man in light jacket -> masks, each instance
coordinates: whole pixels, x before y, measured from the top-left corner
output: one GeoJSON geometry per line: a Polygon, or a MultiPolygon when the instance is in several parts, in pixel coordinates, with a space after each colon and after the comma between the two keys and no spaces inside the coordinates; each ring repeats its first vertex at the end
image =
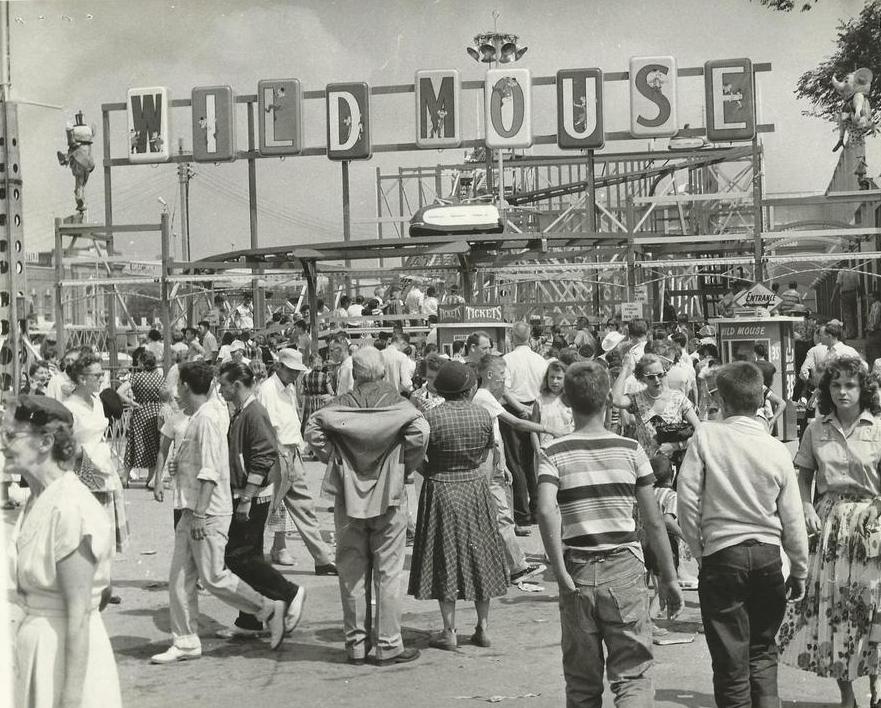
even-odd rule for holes
{"type": "Polygon", "coordinates": [[[363,664],[371,646],[375,647],[375,663],[380,666],[409,662],[419,657],[419,649],[404,649],[401,633],[401,621],[407,514],[404,491],[405,478],[413,472],[424,457],[429,435],[429,426],[418,410],[384,381],[385,367],[379,350],[364,346],[353,355],[354,389],[313,414],[306,424],[305,438],[318,457],[328,464],[321,492],[333,499],[337,546],[336,555],[344,622],[346,649],[349,663],[363,664]],[[371,590],[376,592],[375,628],[371,628],[371,590]]]}

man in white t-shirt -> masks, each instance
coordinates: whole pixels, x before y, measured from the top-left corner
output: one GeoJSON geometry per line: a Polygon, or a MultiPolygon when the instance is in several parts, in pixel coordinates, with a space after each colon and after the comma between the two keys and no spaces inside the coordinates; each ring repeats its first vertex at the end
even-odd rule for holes
{"type": "Polygon", "coordinates": [[[413,390],[412,379],[413,361],[403,352],[409,345],[406,336],[401,333],[396,333],[381,352],[382,359],[386,370],[386,381],[402,394],[408,394],[413,390]]]}
{"type": "Polygon", "coordinates": [[[477,373],[481,384],[471,402],[484,408],[492,416],[495,447],[492,455],[488,457],[487,464],[493,464],[489,476],[490,489],[497,506],[497,520],[500,534],[503,540],[512,584],[522,582],[544,571],[547,567],[542,564],[529,564],[516,538],[516,529],[510,507],[511,484],[512,476],[507,467],[499,424],[499,418],[505,419],[519,429],[531,432],[548,432],[543,426],[513,416],[504,409],[499,401],[504,392],[506,364],[502,357],[488,354],[481,359],[477,367],[477,373]]]}

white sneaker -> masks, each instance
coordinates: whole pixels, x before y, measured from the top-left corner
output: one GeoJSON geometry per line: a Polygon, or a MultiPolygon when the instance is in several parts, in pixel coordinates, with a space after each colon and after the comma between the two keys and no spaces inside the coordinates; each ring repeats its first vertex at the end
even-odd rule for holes
{"type": "Polygon", "coordinates": [[[193,649],[181,649],[173,644],[169,649],[164,652],[151,656],[151,663],[156,664],[166,664],[175,663],[181,661],[192,660],[201,658],[202,654],[201,648],[193,649]]]}
{"type": "Polygon", "coordinates": [[[285,634],[290,634],[296,627],[300,621],[306,597],[306,587],[300,586],[295,596],[292,600],[286,611],[284,621],[284,628],[285,634]]]}
{"type": "Polygon", "coordinates": [[[281,645],[286,633],[285,630],[285,602],[281,600],[273,601],[274,610],[267,622],[268,628],[270,632],[270,645],[273,650],[277,650],[281,645]]]}
{"type": "Polygon", "coordinates": [[[222,639],[245,639],[258,638],[268,636],[268,632],[263,629],[258,630],[241,628],[233,625],[232,627],[224,628],[217,631],[216,636],[222,639]]]}

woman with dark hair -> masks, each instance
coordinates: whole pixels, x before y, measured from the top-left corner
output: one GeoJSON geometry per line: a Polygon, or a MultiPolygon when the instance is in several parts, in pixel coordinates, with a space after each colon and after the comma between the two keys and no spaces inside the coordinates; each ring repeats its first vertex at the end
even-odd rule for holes
{"type": "Polygon", "coordinates": [[[24,615],[15,636],[15,705],[33,707],[117,708],[122,705],[116,663],[98,608],[109,582],[114,532],[100,506],[70,470],[76,453],[72,414],[63,404],[44,396],[23,395],[6,411],[1,432],[6,469],[24,476],[32,493],[19,517],[12,535],[11,558],[19,602],[24,615]]]}
{"type": "Polygon", "coordinates": [[[424,481],[420,497],[408,592],[419,600],[434,599],[438,601],[443,623],[443,631],[434,635],[428,644],[436,649],[455,650],[457,646],[455,607],[458,599],[474,601],[478,623],[470,642],[481,647],[490,647],[487,629],[490,598],[505,595],[508,583],[503,543],[498,530],[496,505],[490,492],[487,474],[483,466],[494,447],[495,442],[491,415],[485,409],[471,402],[477,388],[477,377],[472,367],[458,362],[446,362],[438,372],[433,385],[437,393],[445,398],[445,402],[423,413],[431,428],[423,473],[424,481]]]}
{"type": "Polygon", "coordinates": [[[164,381],[162,369],[157,367],[156,359],[152,352],[146,350],[141,358],[141,370],[133,373],[130,380],[133,403],[133,409],[128,428],[124,462],[127,481],[140,480],[140,471],[144,470],[146,477],[146,487],[150,489],[150,482],[154,474],[159,448],[159,418],[162,405],[162,392],[164,381]]]}
{"type": "MultiPolygon", "coordinates": [[[[562,397],[564,376],[568,366],[559,360],[553,359],[549,361],[539,389],[540,395],[534,404],[531,419],[535,423],[542,424],[547,428],[565,433],[571,433],[574,429],[574,424],[571,407],[564,402],[562,397]]],[[[536,456],[541,446],[553,440],[556,436],[550,433],[532,433],[533,446],[536,456]]]]}
{"type": "Polygon", "coordinates": [[[116,550],[121,552],[127,544],[129,535],[122,484],[112,459],[111,449],[105,438],[107,425],[103,404],[98,394],[103,376],[103,367],[99,357],[91,353],[84,353],[66,369],[75,386],[73,393],[63,402],[73,415],[73,434],[80,447],[80,453],[74,468],[75,473],[105,509],[115,529],[116,550]]]}
{"type": "Polygon", "coordinates": [[[878,383],[859,358],[845,356],[828,358],[818,386],[818,415],[806,430],[795,458],[809,539],[810,556],[805,598],[797,604],[790,605],[777,639],[783,662],[838,681],[842,708],[853,708],[857,705],[852,682],[862,676],[870,676],[871,706],[878,706],[881,693],[878,678],[881,661],[881,534],[878,521],[881,510],[881,482],[878,477],[881,460],[881,410],[877,401],[878,383]]]}
{"type": "Polygon", "coordinates": [[[35,395],[46,395],[46,388],[51,377],[48,362],[36,359],[30,366],[28,370],[27,389],[27,393],[35,395]]]}

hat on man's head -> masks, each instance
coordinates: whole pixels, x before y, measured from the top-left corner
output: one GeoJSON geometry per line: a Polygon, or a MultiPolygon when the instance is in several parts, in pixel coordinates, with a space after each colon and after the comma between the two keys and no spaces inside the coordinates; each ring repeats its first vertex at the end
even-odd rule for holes
{"type": "Polygon", "coordinates": [[[278,353],[277,363],[288,369],[298,371],[304,371],[308,368],[304,365],[302,353],[297,350],[290,348],[283,348],[278,353]]]}
{"type": "Polygon", "coordinates": [[[36,426],[42,426],[53,421],[59,421],[73,426],[73,417],[69,409],[53,398],[46,396],[23,394],[18,397],[13,419],[19,422],[26,422],[36,426]]]}
{"type": "Polygon", "coordinates": [[[245,351],[247,348],[244,342],[236,338],[229,346],[229,350],[231,353],[237,351],[245,351]]]}
{"type": "Polygon", "coordinates": [[[439,370],[433,382],[433,387],[437,394],[445,397],[460,394],[470,389],[477,381],[476,373],[472,367],[460,362],[452,361],[445,361],[439,370]]]}
{"type": "Polygon", "coordinates": [[[625,339],[625,335],[617,331],[614,330],[607,333],[601,343],[601,348],[603,352],[608,352],[616,347],[625,339]]]}

